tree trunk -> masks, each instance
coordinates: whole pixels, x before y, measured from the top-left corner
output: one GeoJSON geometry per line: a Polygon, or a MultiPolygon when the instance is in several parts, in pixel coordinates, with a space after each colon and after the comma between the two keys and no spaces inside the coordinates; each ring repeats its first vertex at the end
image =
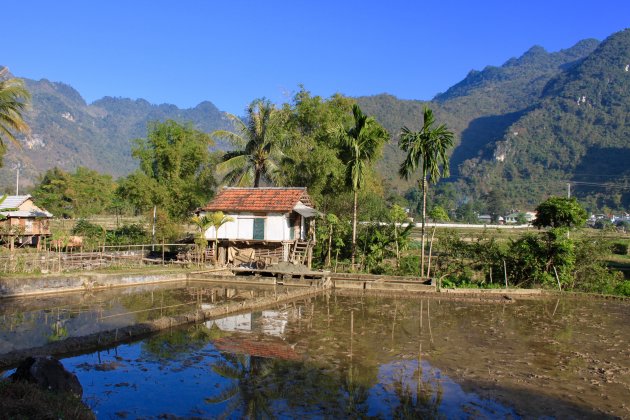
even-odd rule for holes
{"type": "Polygon", "coordinates": [[[399,248],[398,239],[397,228],[396,221],[394,221],[394,234],[395,240],[396,260],[396,264],[397,268],[400,268],[400,252],[399,248]]]}
{"type": "Polygon", "coordinates": [[[434,226],[432,233],[432,237],[430,243],[428,261],[427,274],[427,278],[430,278],[431,267],[432,253],[432,248],[434,240],[434,236],[436,231],[436,227],[434,226]]]}
{"type": "Polygon", "coordinates": [[[351,265],[352,269],[354,270],[356,250],[356,241],[357,219],[357,208],[358,196],[358,192],[356,189],[354,192],[353,216],[353,221],[352,242],[351,265]]]}
{"type": "Polygon", "coordinates": [[[254,188],[258,188],[260,183],[261,176],[261,172],[258,168],[257,170],[256,168],[255,173],[254,188]]]}
{"type": "Polygon", "coordinates": [[[326,267],[330,267],[331,265],[331,255],[332,243],[333,227],[331,223],[330,227],[328,245],[328,249],[326,263],[326,267]]]}
{"type": "Polygon", "coordinates": [[[425,277],[425,269],[424,271],[425,263],[425,234],[426,212],[426,178],[427,177],[423,176],[422,181],[422,193],[423,199],[422,216],[421,233],[422,237],[421,242],[421,277],[425,277]]]}

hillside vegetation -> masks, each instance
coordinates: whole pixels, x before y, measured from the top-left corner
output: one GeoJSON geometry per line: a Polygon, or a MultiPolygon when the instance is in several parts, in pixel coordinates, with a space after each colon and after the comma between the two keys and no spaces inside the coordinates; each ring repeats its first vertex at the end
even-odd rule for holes
{"type": "MultiPolygon", "coordinates": [[[[556,52],[548,52],[536,45],[519,57],[509,59],[502,66],[489,66],[479,71],[473,70],[461,81],[429,101],[401,100],[387,94],[355,98],[363,111],[372,116],[390,133],[391,140],[385,147],[377,166],[385,191],[401,197],[413,187],[413,182],[401,180],[397,173],[403,157],[397,143],[402,126],[418,131],[421,124],[422,109],[426,104],[433,110],[436,120],[447,125],[455,134],[455,146],[450,155],[451,176],[436,189],[451,191],[457,206],[493,192],[502,196],[508,208],[530,208],[551,194],[565,194],[567,182],[572,182],[573,191],[591,212],[603,208],[618,210],[630,208],[630,140],[630,29],[612,35],[601,43],[592,39],[580,41],[572,47],[556,52]]],[[[17,150],[11,145],[0,172],[1,188],[7,189],[14,185],[13,167],[18,160],[22,163],[22,179],[33,184],[39,174],[55,166],[69,171],[84,166],[118,177],[131,173],[138,166],[131,154],[132,140],[145,136],[149,122],[171,120],[191,123],[194,128],[207,133],[219,129],[231,129],[227,116],[208,101],[190,109],[180,109],[173,105],[154,105],[142,100],[106,97],[88,105],[76,90],[62,83],[26,80],[33,97],[32,109],[26,117],[33,130],[23,141],[23,150],[17,150]]],[[[224,150],[225,144],[218,143],[215,147],[224,150]]]]}
{"type": "Polygon", "coordinates": [[[223,112],[219,111],[211,102],[203,102],[190,109],[182,109],[170,104],[153,105],[143,99],[133,100],[125,98],[105,97],[88,105],[77,90],[66,84],[43,80],[37,81],[26,79],[26,85],[32,96],[32,104],[25,117],[31,128],[31,133],[22,139],[22,150],[10,147],[3,166],[0,170],[0,188],[15,185],[15,165],[18,160],[21,164],[21,184],[27,186],[36,182],[38,175],[54,167],[70,171],[82,166],[112,175],[116,178],[130,173],[138,166],[132,155],[133,140],[145,136],[150,122],[170,120],[191,123],[198,130],[209,132],[219,129],[230,129],[231,125],[223,112]]]}

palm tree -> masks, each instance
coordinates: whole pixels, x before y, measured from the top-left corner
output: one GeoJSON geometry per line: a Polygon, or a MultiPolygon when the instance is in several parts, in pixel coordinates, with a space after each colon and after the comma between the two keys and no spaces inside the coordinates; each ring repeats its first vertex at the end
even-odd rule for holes
{"type": "Polygon", "coordinates": [[[279,161],[282,155],[277,143],[275,117],[277,111],[271,102],[263,98],[255,100],[250,104],[247,110],[247,124],[234,115],[227,115],[237,127],[241,134],[219,129],[210,136],[228,139],[237,149],[225,154],[222,162],[217,165],[217,172],[225,174],[223,182],[231,185],[259,187],[262,177],[273,180],[276,176],[279,161]]]}
{"type": "Polygon", "coordinates": [[[24,120],[22,114],[30,100],[30,94],[24,86],[24,82],[20,79],[11,77],[7,77],[9,68],[5,67],[0,70],[0,167],[2,163],[1,159],[5,149],[3,138],[7,138],[10,141],[19,146],[14,133],[25,133],[29,131],[29,127],[24,120]]]}
{"type": "Polygon", "coordinates": [[[210,226],[214,227],[215,231],[214,248],[214,259],[215,265],[217,264],[218,252],[218,231],[220,227],[229,222],[233,222],[234,218],[230,216],[225,216],[223,212],[219,211],[210,213],[208,218],[210,222],[210,226]]]}
{"type": "Polygon", "coordinates": [[[449,163],[447,152],[453,145],[453,133],[443,124],[433,128],[435,121],[432,110],[425,106],[423,113],[424,121],[422,129],[416,133],[406,127],[402,128],[399,145],[402,150],[408,153],[401,166],[399,172],[400,176],[408,179],[420,166],[421,177],[419,181],[422,191],[423,198],[422,217],[422,239],[421,276],[424,276],[424,258],[426,211],[426,200],[428,184],[437,182],[441,176],[449,176],[449,163]],[[440,172],[440,165],[443,170],[440,172]]]}
{"type": "Polygon", "coordinates": [[[205,234],[208,228],[212,226],[211,219],[204,215],[205,216],[193,216],[190,221],[197,227],[198,233],[195,238],[195,244],[197,245],[198,255],[198,264],[201,264],[203,261],[203,257],[205,254],[205,250],[207,246],[207,240],[205,234]]]}
{"type": "Polygon", "coordinates": [[[389,134],[373,117],[369,117],[363,113],[357,104],[354,104],[352,109],[354,118],[354,125],[344,132],[341,143],[341,158],[346,166],[345,178],[347,186],[352,189],[354,195],[353,200],[353,222],[351,263],[354,268],[356,249],[357,212],[358,194],[359,190],[363,188],[370,163],[376,159],[380,154],[383,145],[389,138],[389,134]]]}

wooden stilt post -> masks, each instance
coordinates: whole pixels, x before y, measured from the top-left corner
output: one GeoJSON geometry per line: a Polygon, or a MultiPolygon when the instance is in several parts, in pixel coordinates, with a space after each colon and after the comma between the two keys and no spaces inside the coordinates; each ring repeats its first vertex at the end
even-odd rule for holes
{"type": "Polygon", "coordinates": [[[504,271],[505,284],[506,290],[508,287],[508,281],[507,274],[506,261],[504,260],[503,259],[504,271]]]}

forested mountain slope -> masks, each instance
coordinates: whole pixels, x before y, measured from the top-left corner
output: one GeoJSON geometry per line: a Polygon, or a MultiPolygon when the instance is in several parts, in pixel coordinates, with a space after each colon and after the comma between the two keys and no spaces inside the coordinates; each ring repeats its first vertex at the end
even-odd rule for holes
{"type": "MultiPolygon", "coordinates": [[[[512,58],[499,67],[488,66],[481,71],[471,71],[466,78],[432,100],[424,102],[420,101],[399,100],[390,95],[380,95],[358,98],[359,102],[366,112],[374,115],[390,132],[396,140],[402,126],[406,126],[415,130],[420,128],[423,105],[431,106],[439,123],[444,123],[456,133],[456,146],[451,158],[451,171],[454,176],[459,176],[459,167],[465,160],[480,157],[491,158],[491,145],[503,136],[505,130],[529,109],[537,104],[545,86],[551,79],[576,65],[597,47],[598,41],[590,39],[581,41],[572,47],[558,52],[548,53],[541,47],[535,46],[518,58],[512,58]]],[[[403,158],[395,142],[387,147],[382,165],[384,174],[395,185],[407,185],[394,177],[386,168],[397,165],[403,158]]]]}
{"type": "Polygon", "coordinates": [[[535,198],[545,194],[555,193],[566,188],[566,181],[577,181],[595,183],[614,183],[614,187],[606,189],[601,186],[582,187],[578,183],[576,191],[583,199],[598,200],[598,206],[606,205],[613,208],[630,206],[630,190],[618,188],[630,178],[630,29],[614,34],[605,40],[588,56],[550,80],[542,90],[540,100],[509,126],[498,141],[489,144],[492,155],[490,159],[471,159],[463,163],[461,174],[466,176],[472,185],[501,190],[515,198],[520,197],[535,198]]]}
{"type": "Polygon", "coordinates": [[[69,85],[45,80],[36,81],[25,79],[26,85],[32,96],[32,105],[25,117],[31,128],[31,133],[22,140],[22,147],[20,151],[10,145],[6,157],[4,167],[0,169],[0,188],[15,185],[15,167],[18,160],[22,167],[20,177],[24,186],[36,181],[37,175],[54,166],[73,171],[77,166],[85,166],[117,177],[128,174],[138,165],[131,155],[132,139],[145,137],[148,122],[172,119],[182,122],[191,122],[196,128],[208,132],[221,128],[229,128],[230,124],[223,113],[210,102],[203,102],[191,109],[182,109],[170,104],[154,105],[142,99],[134,100],[122,98],[106,97],[88,105],[78,92],[69,85]]]}

